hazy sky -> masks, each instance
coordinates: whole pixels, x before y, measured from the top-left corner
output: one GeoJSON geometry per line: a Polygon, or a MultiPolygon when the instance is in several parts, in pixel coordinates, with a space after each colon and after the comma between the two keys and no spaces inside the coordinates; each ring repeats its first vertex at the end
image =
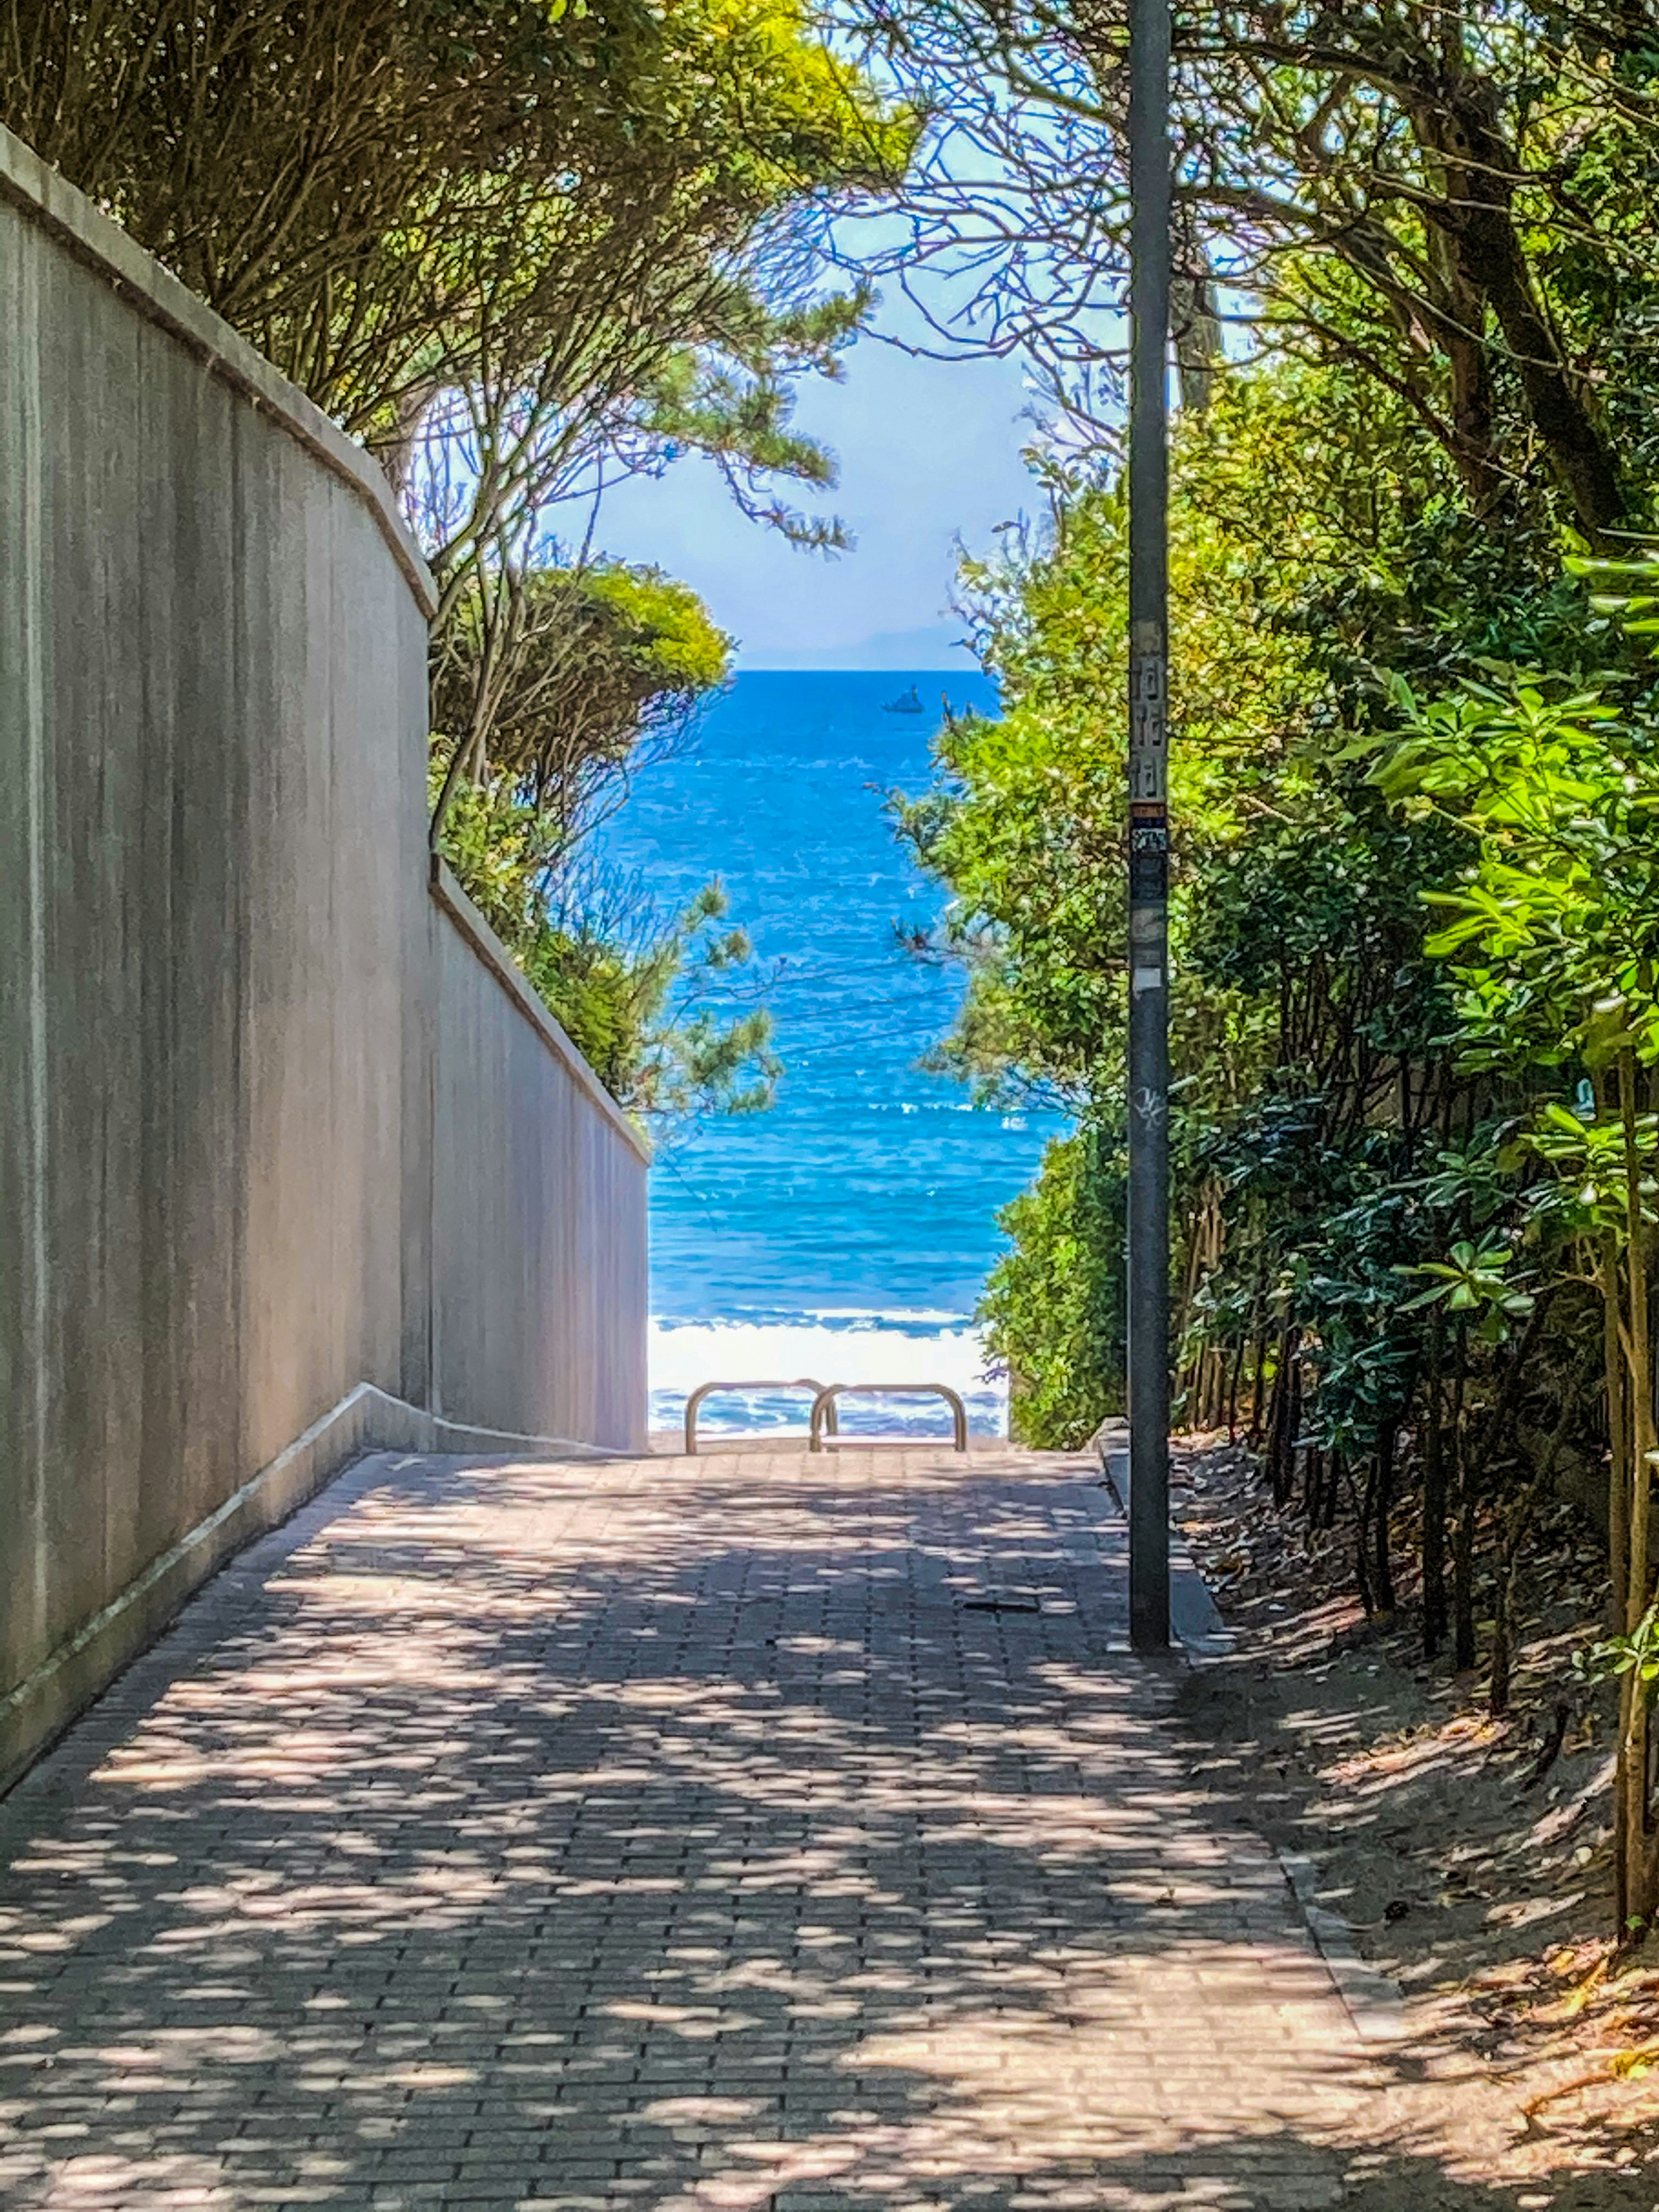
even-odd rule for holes
{"type": "Polygon", "coordinates": [[[1033,428],[1022,416],[1030,402],[1017,362],[933,362],[866,336],[850,350],[843,382],[803,386],[796,421],[838,456],[841,485],[819,503],[784,492],[791,506],[821,505],[842,517],[856,540],[853,550],[834,556],[801,553],[738,512],[714,467],[698,459],[678,462],[660,478],[625,483],[607,495],[597,537],[606,550],[629,561],[653,562],[698,589],[719,623],[738,638],[741,666],[938,667],[966,661],[948,611],[958,538],[974,550],[989,550],[995,526],[1035,506],[1020,453],[1033,428]]]}

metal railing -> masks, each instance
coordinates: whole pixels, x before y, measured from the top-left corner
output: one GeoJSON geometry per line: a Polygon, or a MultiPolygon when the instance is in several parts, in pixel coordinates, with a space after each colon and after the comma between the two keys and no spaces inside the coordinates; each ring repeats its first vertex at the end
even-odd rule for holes
{"type": "MultiPolygon", "coordinates": [[[[703,1401],[712,1395],[760,1391],[811,1391],[814,1395],[814,1407],[824,1395],[824,1387],[814,1378],[803,1377],[787,1381],[712,1381],[698,1387],[688,1399],[684,1416],[684,1442],[686,1455],[697,1455],[697,1417],[703,1401]]],[[[832,1404],[829,1433],[837,1434],[832,1404]]],[[[811,1449],[819,1449],[816,1442],[811,1449]]]]}
{"type": "Polygon", "coordinates": [[[823,1435],[837,1436],[835,1401],[839,1395],[855,1395],[870,1396],[910,1395],[938,1396],[949,1403],[953,1419],[953,1449],[963,1454],[969,1450],[968,1416],[961,1396],[948,1386],[934,1383],[881,1383],[878,1384],[835,1384],[820,1389],[813,1403],[809,1430],[809,1450],[819,1453],[823,1448],[823,1435]]]}

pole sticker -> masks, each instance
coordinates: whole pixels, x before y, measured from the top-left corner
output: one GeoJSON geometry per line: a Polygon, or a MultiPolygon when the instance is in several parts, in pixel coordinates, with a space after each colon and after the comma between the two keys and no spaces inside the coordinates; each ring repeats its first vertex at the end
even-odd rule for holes
{"type": "Polygon", "coordinates": [[[1129,724],[1128,764],[1130,803],[1167,806],[1168,721],[1165,657],[1162,650],[1132,653],[1129,667],[1129,724]]]}

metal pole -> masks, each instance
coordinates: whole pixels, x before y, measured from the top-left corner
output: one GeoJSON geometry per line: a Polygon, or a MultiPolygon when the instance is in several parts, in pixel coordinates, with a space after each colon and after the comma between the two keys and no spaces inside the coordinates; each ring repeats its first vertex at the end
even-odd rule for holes
{"type": "Polygon", "coordinates": [[[1171,279],[1172,167],[1169,137],[1170,0],[1132,0],[1130,116],[1132,362],[1129,429],[1129,518],[1128,1218],[1129,1584],[1131,1644],[1137,1651],[1164,1650],[1169,1641],[1168,1438],[1170,1412],[1167,908],[1168,902],[1168,469],[1167,355],[1171,279]]]}

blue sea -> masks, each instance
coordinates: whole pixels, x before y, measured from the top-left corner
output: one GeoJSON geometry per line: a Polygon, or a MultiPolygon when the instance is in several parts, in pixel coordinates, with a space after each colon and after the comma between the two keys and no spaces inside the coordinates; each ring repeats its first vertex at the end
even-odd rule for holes
{"type": "MultiPolygon", "coordinates": [[[[995,711],[994,687],[978,673],[746,672],[714,704],[684,750],[641,772],[629,799],[604,832],[605,860],[668,906],[718,876],[764,970],[783,1072],[774,1108],[759,1115],[708,1119],[663,1149],[652,1172],[653,1426],[674,1426],[699,1382],[814,1376],[824,1382],[946,1382],[964,1394],[977,1431],[1005,1431],[1005,1387],[989,1377],[971,1315],[983,1279],[1003,1246],[994,1216],[1034,1175],[1057,1118],[975,1109],[964,1087],[919,1069],[919,1056],[949,1030],[963,988],[959,971],[916,958],[899,934],[936,918],[944,896],[912,866],[884,809],[890,792],[920,793],[930,781],[930,744],[949,705],[995,711]],[[884,711],[913,685],[926,706],[920,715],[884,711]]],[[[707,1432],[804,1429],[808,1398],[761,1391],[710,1400],[700,1420],[707,1432]]],[[[943,1409],[902,1398],[848,1406],[842,1429],[919,1434],[941,1428],[943,1409]]]]}

